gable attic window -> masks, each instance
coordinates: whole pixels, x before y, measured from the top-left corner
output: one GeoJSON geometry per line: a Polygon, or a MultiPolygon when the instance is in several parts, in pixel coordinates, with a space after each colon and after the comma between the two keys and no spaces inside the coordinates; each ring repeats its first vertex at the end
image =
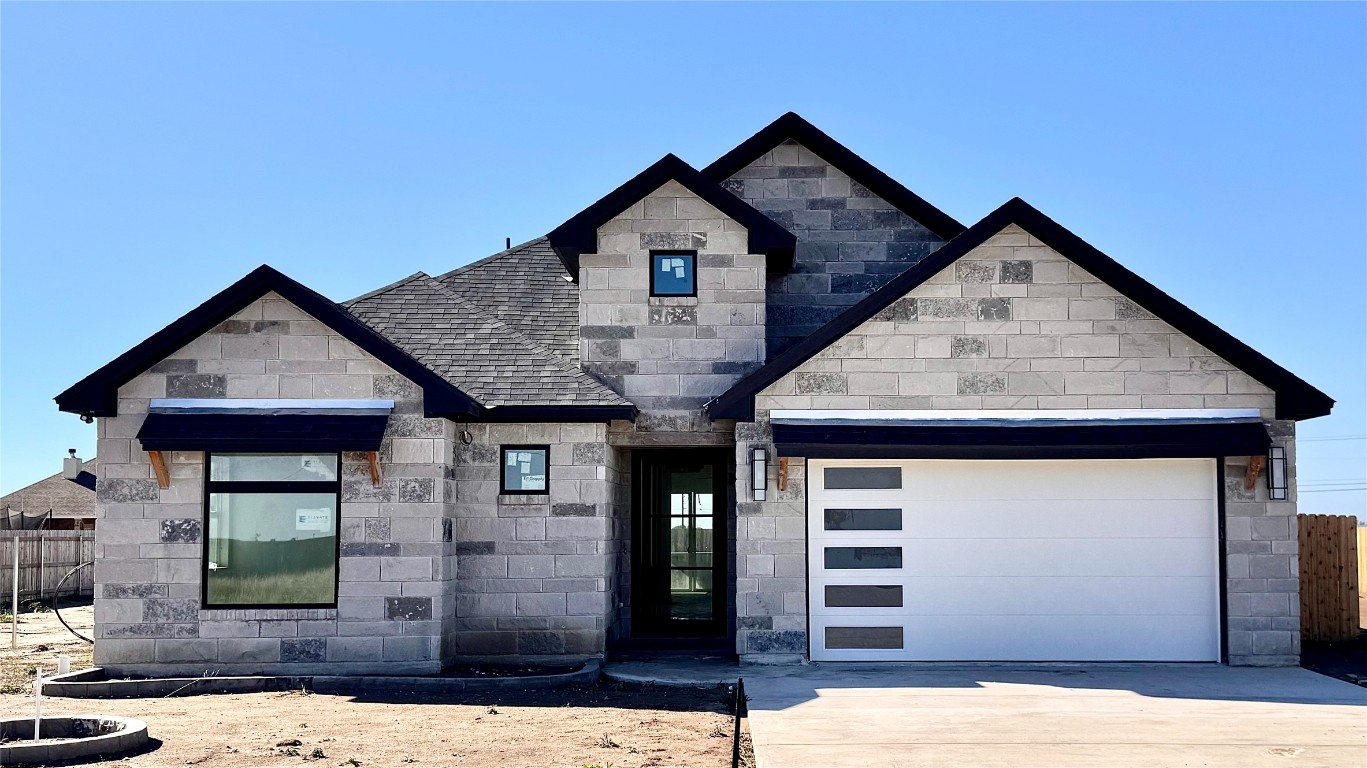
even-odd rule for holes
{"type": "Polygon", "coordinates": [[[337,590],[338,518],[340,495],[340,453],[206,453],[207,534],[204,538],[204,604],[205,608],[335,607],[337,590]]]}
{"type": "Polygon", "coordinates": [[[697,295],[696,264],[696,251],[651,251],[651,263],[650,296],[655,297],[669,297],[678,296],[691,297],[697,295]]]}

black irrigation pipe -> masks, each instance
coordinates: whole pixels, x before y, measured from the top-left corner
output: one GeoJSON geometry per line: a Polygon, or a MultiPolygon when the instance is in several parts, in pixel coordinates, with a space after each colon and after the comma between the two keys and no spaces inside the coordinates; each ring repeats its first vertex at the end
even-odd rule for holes
{"type": "Polygon", "coordinates": [[[733,743],[732,768],[741,768],[741,720],[747,713],[746,702],[747,698],[744,692],[743,678],[738,678],[734,689],[733,710],[734,720],[733,743]]]}
{"type": "Polygon", "coordinates": [[[61,615],[60,611],[59,602],[61,594],[61,588],[71,576],[83,568],[93,566],[93,561],[87,561],[78,565],[66,573],[59,582],[54,590],[52,598],[53,602],[53,610],[59,620],[67,630],[78,638],[88,643],[93,644],[93,639],[89,638],[73,629],[65,620],[61,615]]]}

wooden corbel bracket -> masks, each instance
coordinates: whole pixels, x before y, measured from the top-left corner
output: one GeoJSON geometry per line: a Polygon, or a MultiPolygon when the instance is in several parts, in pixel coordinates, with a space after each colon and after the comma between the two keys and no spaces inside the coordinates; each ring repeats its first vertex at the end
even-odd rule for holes
{"type": "Polygon", "coordinates": [[[379,456],[377,451],[369,451],[367,455],[371,479],[373,486],[377,487],[382,485],[383,480],[379,456]]]}
{"type": "Polygon", "coordinates": [[[170,484],[170,477],[164,453],[158,450],[156,451],[148,451],[149,458],[157,480],[159,488],[164,489],[169,488],[170,484]]]}
{"type": "Polygon", "coordinates": [[[789,457],[779,457],[778,486],[778,491],[786,491],[788,482],[789,470],[789,457]]]}
{"type": "Polygon", "coordinates": [[[1247,469],[1245,479],[1245,490],[1251,490],[1255,488],[1261,475],[1265,465],[1265,456],[1259,455],[1251,456],[1247,469]]]}

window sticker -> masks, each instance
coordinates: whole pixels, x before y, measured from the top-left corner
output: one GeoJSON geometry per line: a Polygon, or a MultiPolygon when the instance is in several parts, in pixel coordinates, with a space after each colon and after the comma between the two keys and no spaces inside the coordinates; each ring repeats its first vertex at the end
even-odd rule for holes
{"type": "Polygon", "coordinates": [[[295,530],[300,531],[329,531],[333,511],[325,507],[316,509],[296,509],[296,519],[295,530]]]}
{"type": "Polygon", "coordinates": [[[506,454],[507,456],[507,460],[506,462],[508,466],[513,466],[518,464],[518,456],[515,452],[510,452],[506,454]]]}

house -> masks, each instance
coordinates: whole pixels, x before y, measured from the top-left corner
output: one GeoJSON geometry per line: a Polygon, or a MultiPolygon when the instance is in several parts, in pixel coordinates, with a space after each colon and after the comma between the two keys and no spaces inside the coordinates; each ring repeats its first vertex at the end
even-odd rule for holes
{"type": "Polygon", "coordinates": [[[58,473],[0,497],[0,530],[94,530],[98,509],[95,490],[96,460],[79,462],[80,470],[74,478],[68,478],[58,473]]]}
{"type": "Polygon", "coordinates": [[[97,663],[117,673],[431,673],[454,661],[567,659],[680,649],[738,655],[745,662],[952,660],[1180,661],[1294,665],[1299,657],[1294,424],[1329,413],[1334,401],[1016,198],[966,228],[795,114],[787,114],[700,171],[670,154],[544,236],[437,277],[418,273],[340,305],[264,265],[56,397],[60,409],[98,421],[97,663]]]}

